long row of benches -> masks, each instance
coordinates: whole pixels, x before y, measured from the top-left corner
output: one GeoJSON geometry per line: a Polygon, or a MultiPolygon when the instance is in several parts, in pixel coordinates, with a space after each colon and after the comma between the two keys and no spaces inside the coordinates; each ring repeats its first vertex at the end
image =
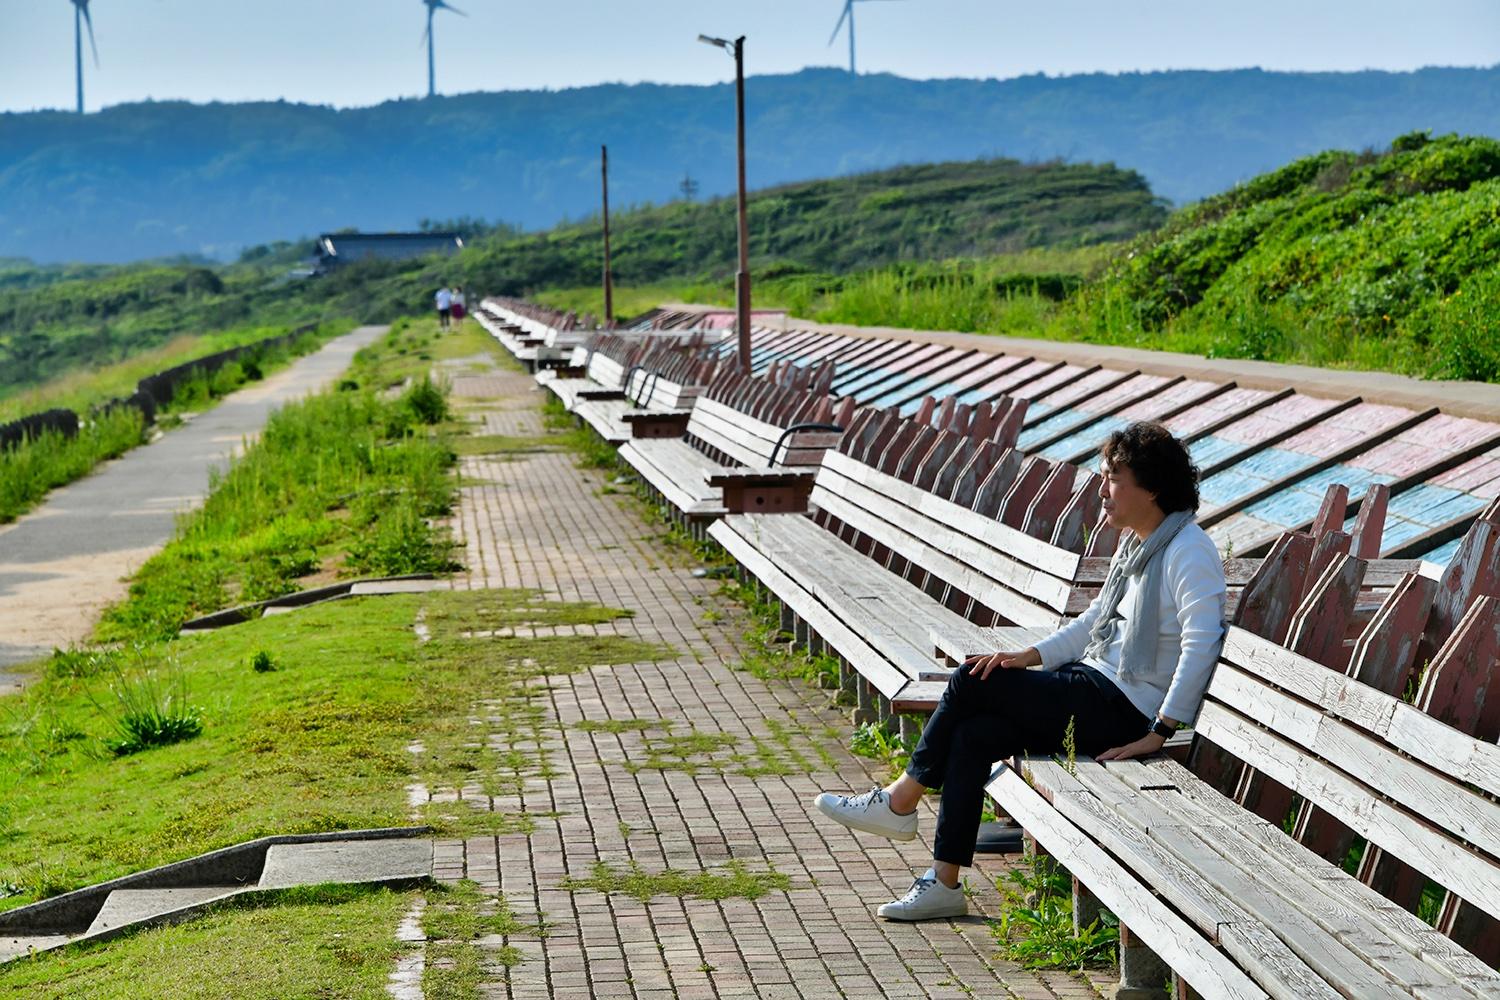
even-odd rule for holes
{"type": "MultiPolygon", "coordinates": [[[[1074,873],[1085,924],[1093,896],[1122,920],[1122,984],[1155,996],[1169,968],[1180,978],[1179,996],[1497,996],[1495,917],[1500,915],[1500,746],[1500,724],[1465,725],[1500,712],[1500,694],[1483,707],[1500,645],[1499,559],[1490,520],[1480,519],[1456,561],[1436,580],[1412,566],[1360,559],[1348,532],[1286,536],[1240,587],[1236,616],[1194,740],[1194,769],[1221,779],[1212,785],[1169,758],[1144,762],[1030,761],[1000,767],[989,787],[999,805],[1074,873]],[[1444,935],[1339,868],[1358,837],[1366,844],[1361,871],[1369,883],[1393,887],[1402,880],[1380,869],[1406,871],[1404,905],[1415,910],[1429,879],[1451,894],[1436,916],[1444,935]],[[1400,699],[1424,648],[1437,646],[1411,705],[1400,699]],[[1298,843],[1280,831],[1295,805],[1298,843]],[[1372,614],[1359,613],[1373,594],[1385,594],[1372,614]]],[[[1039,598],[1063,593],[1039,564],[1059,555],[1005,522],[1006,502],[984,514],[932,492],[947,464],[932,448],[900,447],[886,428],[862,440],[858,423],[844,446],[824,457],[809,517],[731,515],[710,532],[792,613],[791,628],[814,649],[831,652],[899,709],[928,707],[937,693],[929,636],[951,660],[978,650],[1026,646],[1058,623],[1039,598]],[[1031,628],[985,629],[975,619],[1022,620],[1038,614],[1031,628]]],[[[977,458],[955,463],[1003,470],[1006,459],[970,446],[977,458]]],[[[862,709],[874,709],[867,686],[860,688],[862,709]]]]}
{"type": "MultiPolygon", "coordinates": [[[[1122,985],[1154,996],[1171,969],[1183,996],[1499,996],[1500,838],[1500,696],[1486,698],[1500,643],[1500,511],[1481,514],[1444,571],[1410,560],[1378,560],[1388,487],[1374,482],[1355,505],[1339,483],[1326,490],[1307,531],[1282,534],[1263,557],[1226,563],[1234,621],[1188,756],[1117,763],[1039,760],[1004,763],[989,784],[999,805],[1074,873],[1081,919],[1101,901],[1122,919],[1122,985]],[[1438,928],[1413,916],[1425,892],[1438,928]]],[[[679,440],[629,440],[624,457],[682,517],[694,516],[758,584],[782,602],[784,625],[811,649],[834,654],[861,719],[930,709],[955,659],[977,650],[1028,644],[1086,606],[1100,584],[1115,540],[1099,521],[1096,478],[1068,463],[1017,451],[1018,438],[1039,441],[1028,398],[995,397],[977,406],[952,393],[916,402],[907,419],[840,397],[841,411],[813,466],[806,514],[793,502],[774,514],[736,508],[690,486],[711,483],[723,458],[745,469],[773,461],[764,449],[737,454],[717,446],[728,428],[743,427],[756,388],[740,376],[732,403],[701,393],[679,440]]],[[[782,376],[807,350],[775,337],[761,339],[757,364],[782,376]]],[[[828,389],[871,383],[871,374],[841,374],[835,349],[828,389]]],[[[833,398],[808,397],[805,412],[832,412],[833,398]]]]}

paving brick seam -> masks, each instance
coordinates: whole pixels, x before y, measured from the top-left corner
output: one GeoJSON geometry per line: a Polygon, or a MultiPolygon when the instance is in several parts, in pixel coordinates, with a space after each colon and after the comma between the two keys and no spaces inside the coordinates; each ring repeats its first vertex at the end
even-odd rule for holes
{"type": "MultiPolygon", "coordinates": [[[[833,829],[809,816],[806,804],[819,787],[868,787],[883,777],[884,765],[860,759],[823,733],[831,725],[847,738],[848,719],[828,703],[828,694],[786,679],[766,682],[730,666],[743,658],[744,613],[718,593],[717,581],[692,577],[627,495],[600,492],[613,473],[578,469],[569,451],[543,451],[463,458],[460,502],[451,523],[468,570],[451,582],[455,589],[527,588],[562,601],[589,601],[634,612],[597,631],[670,646],[676,653],[663,661],[599,667],[544,679],[554,733],[544,733],[537,749],[557,773],[545,781],[526,781],[515,796],[485,797],[489,809],[518,808],[535,816],[535,831],[439,843],[439,872],[444,878],[466,877],[501,895],[521,922],[547,921],[548,937],[507,940],[529,957],[486,985],[486,996],[549,997],[586,988],[593,996],[762,997],[797,996],[920,997],[975,994],[1032,997],[1096,995],[1085,980],[1064,974],[1036,974],[999,958],[983,921],[907,925],[879,922],[872,911],[929,861],[933,806],[924,802],[924,837],[905,846],[833,829]],[[579,730],[575,722],[606,718],[672,720],[672,732],[732,733],[738,741],[729,753],[750,753],[752,734],[779,748],[766,723],[794,721],[789,738],[817,771],[750,776],[707,763],[695,773],[641,766],[650,740],[646,733],[579,730]],[[588,879],[596,861],[660,870],[722,867],[732,858],[759,872],[772,863],[793,881],[790,892],[716,902],[658,895],[644,905],[631,897],[560,889],[564,877],[588,879]],[[814,746],[822,746],[838,764],[829,774],[814,746]]],[[[454,401],[484,397],[477,433],[533,436],[544,432],[531,379],[508,373],[454,378],[454,401]]],[[[990,879],[1005,869],[992,863],[969,876],[979,909],[993,916],[999,899],[990,879]]]]}

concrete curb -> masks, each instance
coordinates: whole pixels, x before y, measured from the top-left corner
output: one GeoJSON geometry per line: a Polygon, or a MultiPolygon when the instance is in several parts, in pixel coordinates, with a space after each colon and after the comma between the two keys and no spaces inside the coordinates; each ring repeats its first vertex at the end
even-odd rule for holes
{"type": "Polygon", "coordinates": [[[434,588],[381,588],[380,585],[420,581],[436,581],[436,575],[429,573],[357,579],[306,590],[259,602],[244,604],[202,616],[184,623],[179,631],[183,633],[209,631],[250,620],[259,612],[263,614],[275,609],[292,609],[343,598],[388,593],[418,592],[434,588]]]}

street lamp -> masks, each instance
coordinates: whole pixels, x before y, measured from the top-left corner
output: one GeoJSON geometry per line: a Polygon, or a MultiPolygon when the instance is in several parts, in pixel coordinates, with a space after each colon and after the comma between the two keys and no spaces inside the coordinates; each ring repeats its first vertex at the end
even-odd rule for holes
{"type": "Polygon", "coordinates": [[[741,36],[733,41],[699,34],[698,41],[718,47],[732,54],[736,64],[736,97],[738,176],[738,270],[736,276],[736,303],[738,343],[740,364],[747,375],[751,372],[750,338],[751,288],[748,258],[748,231],[745,156],[745,127],[743,53],[745,36],[741,36]]]}
{"type": "Polygon", "coordinates": [[[601,152],[603,247],[604,254],[603,265],[603,283],[605,326],[607,330],[613,330],[615,326],[613,303],[613,288],[610,247],[609,209],[608,194],[608,161],[607,146],[601,145],[601,152]]]}

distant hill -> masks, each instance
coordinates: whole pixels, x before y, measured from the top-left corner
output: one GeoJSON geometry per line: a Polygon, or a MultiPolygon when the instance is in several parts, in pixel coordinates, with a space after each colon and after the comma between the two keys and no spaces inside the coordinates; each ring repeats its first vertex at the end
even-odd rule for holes
{"type": "MultiPolygon", "coordinates": [[[[47,112],[0,115],[0,255],[47,261],[119,261],[189,253],[232,258],[242,247],[344,227],[374,230],[413,227],[421,218],[485,217],[536,229],[593,212],[598,202],[597,146],[611,145],[612,196],[621,204],[675,200],[684,174],[696,179],[705,198],[733,188],[732,87],[640,84],[401,101],[349,111],[281,103],[191,105],[179,102],[124,105],[86,116],[47,112]]],[[[927,81],[819,69],[749,80],[749,176],[754,187],[913,163],[992,156],[1116,164],[1139,171],[1158,194],[1183,204],[1320,149],[1383,145],[1391,135],[1417,129],[1500,136],[1500,69],[1425,69],[1414,73],[1288,74],[1255,70],[927,81]]]]}
{"type": "MultiPolygon", "coordinates": [[[[473,233],[458,257],[361,263],[305,282],[285,282],[286,265],[307,249],[291,244],[256,247],[233,266],[208,266],[192,261],[106,266],[41,266],[0,260],[0,397],[82,367],[99,366],[159,346],[182,332],[339,318],[385,320],[430,308],[432,290],[447,282],[493,293],[524,294],[540,288],[598,283],[602,253],[600,226],[595,222],[566,224],[541,233],[521,234],[505,229],[473,233]]],[[[1005,159],[908,167],[786,185],[751,193],[752,263],[758,276],[849,272],[909,260],[988,254],[1044,246],[1082,247],[1130,238],[1163,224],[1168,213],[1138,174],[1106,165],[1072,164],[1027,165],[1005,159]]],[[[723,199],[623,210],[613,216],[616,275],[621,284],[723,277],[735,270],[735,201],[723,199]]]]}
{"type": "MultiPolygon", "coordinates": [[[[1139,174],[1105,164],[1025,164],[1006,159],[893,168],[826,180],[792,183],[752,193],[748,203],[752,268],[764,276],[810,271],[837,274],[903,261],[986,255],[1045,246],[1074,247],[1125,239],[1163,224],[1169,213],[1139,174]]],[[[714,278],[732,274],[737,260],[735,200],[727,196],[704,203],[679,202],[627,211],[612,215],[613,270],[620,284],[640,284],[668,278],[714,278]]],[[[596,283],[600,272],[601,234],[597,218],[586,223],[562,225],[538,234],[503,234],[474,241],[459,261],[437,267],[466,275],[469,284],[508,294],[522,294],[539,288],[596,283]]]]}

